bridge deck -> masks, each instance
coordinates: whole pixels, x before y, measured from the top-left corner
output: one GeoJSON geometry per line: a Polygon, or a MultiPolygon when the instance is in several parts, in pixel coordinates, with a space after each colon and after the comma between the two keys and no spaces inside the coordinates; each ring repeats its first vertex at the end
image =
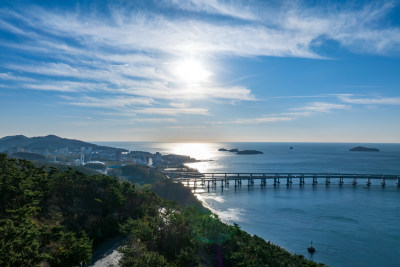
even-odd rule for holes
{"type": "Polygon", "coordinates": [[[279,184],[282,179],[286,180],[286,184],[289,185],[293,183],[293,180],[298,180],[300,185],[304,185],[306,180],[312,180],[312,184],[317,184],[319,180],[324,179],[326,184],[330,184],[332,179],[339,179],[339,184],[343,184],[345,180],[351,179],[353,185],[357,185],[357,180],[365,178],[367,186],[371,184],[371,180],[381,180],[381,184],[385,185],[387,180],[393,180],[397,181],[397,185],[400,186],[400,175],[372,174],[359,174],[325,173],[219,173],[215,172],[211,173],[185,172],[163,172],[172,180],[179,182],[187,182],[187,184],[192,183],[196,187],[199,181],[203,187],[207,182],[207,187],[210,187],[210,182],[212,187],[216,186],[217,182],[220,182],[221,187],[227,186],[230,182],[234,182],[235,186],[241,186],[243,180],[247,180],[249,186],[253,185],[255,180],[260,180],[261,186],[265,186],[268,180],[273,180],[273,184],[275,185],[279,184]]]}

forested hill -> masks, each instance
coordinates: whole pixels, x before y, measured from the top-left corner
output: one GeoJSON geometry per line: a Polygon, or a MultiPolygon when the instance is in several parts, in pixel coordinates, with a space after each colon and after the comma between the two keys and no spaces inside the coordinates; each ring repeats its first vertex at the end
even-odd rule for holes
{"type": "Polygon", "coordinates": [[[294,255],[255,236],[251,236],[236,226],[227,226],[209,212],[203,212],[193,206],[183,208],[169,201],[163,200],[147,189],[139,188],[128,182],[121,182],[115,178],[102,175],[88,175],[69,169],[64,171],[54,168],[49,169],[35,167],[30,161],[10,159],[4,154],[0,154],[0,266],[44,266],[48,264],[52,266],[77,266],[81,263],[90,264],[93,248],[107,239],[121,234],[128,237],[126,243],[121,250],[123,256],[120,262],[121,266],[305,266],[317,266],[316,263],[306,260],[302,256],[294,255]]]}
{"type": "MultiPolygon", "coordinates": [[[[17,146],[32,150],[47,149],[51,151],[67,147],[71,150],[79,150],[83,147],[90,147],[94,150],[113,151],[115,150],[115,148],[104,146],[99,146],[95,144],[73,139],[62,138],[54,135],[41,136],[35,137],[30,138],[23,135],[16,135],[14,136],[7,136],[0,139],[0,148],[3,150],[13,147],[17,146]]],[[[122,149],[118,149],[122,151],[127,151],[122,149]]]]}

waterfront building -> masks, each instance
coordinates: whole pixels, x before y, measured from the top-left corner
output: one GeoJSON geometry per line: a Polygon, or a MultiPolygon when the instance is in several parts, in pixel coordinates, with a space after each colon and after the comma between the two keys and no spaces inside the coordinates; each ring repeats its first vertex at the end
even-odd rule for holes
{"type": "Polygon", "coordinates": [[[163,164],[163,162],[162,155],[158,152],[157,151],[154,155],[153,160],[153,164],[155,165],[159,165],[163,164]]]}

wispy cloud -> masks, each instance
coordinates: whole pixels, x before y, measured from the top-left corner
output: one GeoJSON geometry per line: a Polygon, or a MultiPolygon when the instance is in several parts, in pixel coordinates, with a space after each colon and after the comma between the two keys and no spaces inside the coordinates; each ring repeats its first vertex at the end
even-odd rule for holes
{"type": "Polygon", "coordinates": [[[321,98],[332,97],[335,95],[319,94],[317,95],[298,95],[280,96],[274,96],[269,98],[274,99],[288,99],[295,98],[293,99],[310,98],[321,98]]]}
{"type": "Polygon", "coordinates": [[[152,105],[156,102],[153,99],[149,98],[127,97],[125,95],[124,97],[120,96],[108,98],[103,98],[87,97],[89,96],[74,98],[76,97],[63,96],[63,98],[69,101],[68,104],[73,105],[87,107],[115,108],[120,109],[135,106],[147,106],[152,105]]]}
{"type": "Polygon", "coordinates": [[[341,104],[332,103],[320,102],[313,102],[303,107],[295,108],[291,110],[297,111],[301,111],[301,113],[299,114],[307,115],[315,113],[327,113],[332,111],[333,110],[337,110],[348,109],[352,106],[341,104]]]}
{"type": "Polygon", "coordinates": [[[334,110],[339,110],[348,109],[352,106],[346,105],[333,103],[321,102],[314,102],[306,105],[302,107],[293,108],[288,112],[283,112],[278,114],[274,116],[265,116],[261,117],[240,119],[233,121],[233,123],[240,124],[254,124],[267,123],[287,121],[291,121],[296,120],[302,117],[306,117],[313,116],[323,113],[329,113],[334,110]]]}
{"type": "Polygon", "coordinates": [[[313,115],[314,113],[310,111],[301,111],[297,112],[285,112],[280,114],[286,116],[299,117],[304,117],[313,115]]]}
{"type": "Polygon", "coordinates": [[[0,80],[16,81],[27,82],[31,82],[36,80],[31,78],[26,77],[22,77],[14,75],[15,74],[5,73],[0,73],[0,80]]]}
{"type": "Polygon", "coordinates": [[[135,122],[139,122],[154,123],[160,123],[164,122],[173,123],[177,123],[178,121],[176,119],[172,118],[139,118],[137,119],[132,119],[131,121],[135,122]]]}
{"type": "Polygon", "coordinates": [[[133,112],[145,114],[153,114],[164,115],[175,116],[179,114],[203,115],[209,115],[207,109],[201,108],[145,108],[138,110],[134,110],[133,112]]]}
{"type": "Polygon", "coordinates": [[[293,117],[285,116],[281,117],[264,117],[245,119],[240,119],[233,121],[233,123],[238,124],[252,124],[267,123],[283,121],[290,121],[294,119],[293,117]]]}
{"type": "MultiPolygon", "coordinates": [[[[384,19],[396,6],[396,1],[360,4],[356,8],[352,6],[327,4],[317,7],[311,7],[302,2],[283,1],[272,5],[264,1],[252,1],[245,4],[234,1],[204,0],[172,0],[154,4],[159,6],[155,10],[139,9],[126,10],[116,5],[110,5],[107,14],[80,10],[75,12],[41,8],[31,4],[15,10],[0,9],[0,30],[14,36],[19,42],[2,40],[0,46],[21,55],[19,60],[1,62],[2,71],[0,79],[7,82],[7,87],[60,92],[67,95],[64,99],[66,104],[96,108],[127,109],[135,114],[146,114],[176,116],[185,114],[210,115],[209,109],[193,107],[190,100],[217,100],[233,103],[240,101],[255,101],[257,97],[250,88],[235,82],[228,86],[220,83],[213,79],[193,84],[183,82],[170,70],[173,64],[188,57],[200,58],[205,61],[222,57],[253,57],[264,56],[314,58],[318,59],[329,57],[318,53],[316,48],[333,39],[345,48],[357,52],[376,54],[387,54],[400,52],[400,28],[383,23],[384,19]],[[176,12],[158,12],[166,7],[176,12]],[[140,109],[136,106],[151,106],[140,109]]],[[[275,116],[250,119],[239,119],[234,123],[264,123],[290,120],[299,117],[349,108],[349,105],[333,103],[316,102],[275,116]]],[[[341,102],[351,104],[399,104],[399,98],[362,98],[350,96],[338,96],[341,102]]],[[[293,96],[290,98],[301,98],[305,96],[293,96]]]]}
{"type": "Polygon", "coordinates": [[[185,129],[203,129],[207,128],[206,126],[198,125],[193,125],[189,126],[170,126],[167,128],[172,129],[182,130],[185,129]]]}
{"type": "Polygon", "coordinates": [[[164,2],[169,3],[179,7],[180,9],[199,12],[205,12],[211,14],[216,14],[240,19],[249,20],[255,20],[259,19],[257,15],[251,10],[250,6],[239,3],[226,2],[217,0],[173,0],[164,2]]]}
{"type": "Polygon", "coordinates": [[[400,105],[400,97],[356,97],[353,95],[338,95],[339,100],[346,103],[354,104],[375,105],[400,105]]]}

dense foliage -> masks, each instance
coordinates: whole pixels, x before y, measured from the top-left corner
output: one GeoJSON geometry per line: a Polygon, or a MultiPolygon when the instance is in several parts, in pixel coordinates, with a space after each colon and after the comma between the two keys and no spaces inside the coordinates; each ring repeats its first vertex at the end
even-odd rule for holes
{"type": "Polygon", "coordinates": [[[207,213],[211,212],[202,205],[202,204],[192,192],[190,188],[185,186],[181,183],[176,183],[167,179],[165,179],[151,184],[151,191],[155,192],[159,196],[164,199],[176,202],[184,207],[193,206],[203,212],[207,213]]]}
{"type": "MultiPolygon", "coordinates": [[[[93,247],[107,239],[122,233],[128,237],[125,243],[120,249],[123,254],[121,266],[306,266],[316,266],[316,263],[306,260],[302,256],[292,255],[286,251],[256,236],[252,236],[241,230],[237,225],[231,226],[224,224],[214,215],[209,212],[205,212],[194,206],[182,207],[175,203],[163,200],[147,189],[139,188],[128,182],[121,182],[115,178],[102,175],[88,175],[69,169],[64,171],[54,168],[48,170],[44,167],[40,168],[25,160],[8,159],[5,155],[0,154],[0,266],[35,266],[47,263],[53,266],[77,266],[80,262],[90,263],[93,247]]],[[[158,184],[158,190],[173,190],[177,192],[183,188],[167,183],[158,184]]],[[[182,194],[177,193],[179,202],[187,198],[187,192],[182,194]]]]}
{"type": "Polygon", "coordinates": [[[143,216],[151,210],[157,210],[161,200],[152,193],[138,190],[130,182],[120,182],[114,178],[102,175],[94,175],[90,176],[71,169],[64,171],[54,168],[48,171],[44,167],[38,168],[28,161],[9,159],[4,154],[0,154],[0,266],[26,266],[36,265],[42,262],[47,262],[54,266],[68,266],[77,265],[81,262],[90,262],[93,245],[119,233],[119,224],[130,218],[138,218],[143,216]]]}
{"type": "Polygon", "coordinates": [[[144,184],[150,184],[160,180],[164,179],[164,176],[159,172],[153,168],[149,168],[148,166],[136,164],[128,164],[130,165],[126,165],[110,170],[108,174],[112,176],[116,176],[122,178],[123,178],[133,183],[144,184]]]}
{"type": "Polygon", "coordinates": [[[125,245],[120,250],[124,255],[121,262],[121,266],[244,266],[323,266],[314,262],[307,260],[302,255],[293,255],[278,246],[268,243],[260,237],[252,236],[241,230],[238,225],[231,226],[223,223],[212,213],[204,213],[193,207],[189,207],[182,210],[173,208],[166,208],[159,212],[159,216],[151,217],[146,216],[135,220],[128,220],[122,227],[129,238],[125,245]]]}

